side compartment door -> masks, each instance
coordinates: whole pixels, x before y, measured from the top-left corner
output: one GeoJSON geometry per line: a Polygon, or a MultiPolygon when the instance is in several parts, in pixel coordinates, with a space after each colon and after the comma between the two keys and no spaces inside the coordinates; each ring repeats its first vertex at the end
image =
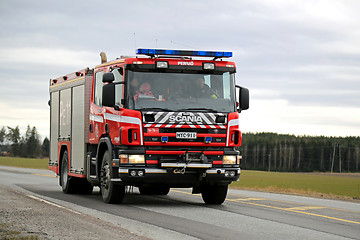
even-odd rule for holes
{"type": "Polygon", "coordinates": [[[84,93],[85,85],[81,85],[72,88],[72,120],[71,137],[72,135],[71,144],[71,169],[77,173],[84,173],[85,165],[84,167],[85,161],[85,136],[84,127],[85,121],[84,117],[85,113],[85,100],[84,96],[85,92],[84,93]]]}
{"type": "Polygon", "coordinates": [[[71,88],[69,88],[60,91],[60,112],[59,110],[60,116],[60,135],[59,137],[64,141],[69,141],[71,136],[71,88]]]}
{"type": "MultiPolygon", "coordinates": [[[[50,96],[50,103],[51,107],[50,114],[50,153],[49,166],[56,167],[58,167],[58,146],[59,126],[59,91],[55,91],[57,92],[52,92],[50,96]]],[[[58,172],[58,170],[55,171],[58,172]]]]}

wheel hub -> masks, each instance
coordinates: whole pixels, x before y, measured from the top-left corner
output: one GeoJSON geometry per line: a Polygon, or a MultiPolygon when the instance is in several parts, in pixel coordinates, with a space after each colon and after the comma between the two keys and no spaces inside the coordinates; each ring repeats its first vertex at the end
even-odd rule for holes
{"type": "Polygon", "coordinates": [[[106,189],[110,188],[109,187],[110,179],[110,169],[108,164],[107,164],[105,165],[104,165],[101,171],[101,186],[105,188],[106,189]]]}

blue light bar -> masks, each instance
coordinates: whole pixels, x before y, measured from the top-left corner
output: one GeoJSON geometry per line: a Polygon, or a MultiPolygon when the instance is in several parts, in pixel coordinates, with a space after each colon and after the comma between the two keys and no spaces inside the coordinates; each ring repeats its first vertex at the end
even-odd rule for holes
{"type": "Polygon", "coordinates": [[[163,55],[182,56],[190,56],[205,57],[224,58],[232,57],[232,52],[226,52],[206,51],[202,51],[182,50],[173,50],[153,49],[137,49],[136,54],[142,54],[151,56],[158,55],[163,55]]]}

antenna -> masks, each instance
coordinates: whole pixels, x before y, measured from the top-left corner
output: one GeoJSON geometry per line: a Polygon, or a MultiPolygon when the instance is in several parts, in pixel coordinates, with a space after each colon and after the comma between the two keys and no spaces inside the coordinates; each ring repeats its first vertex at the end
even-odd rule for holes
{"type": "Polygon", "coordinates": [[[136,49],[137,48],[136,39],[136,34],[134,31],[133,35],[134,39],[134,48],[136,49]]]}

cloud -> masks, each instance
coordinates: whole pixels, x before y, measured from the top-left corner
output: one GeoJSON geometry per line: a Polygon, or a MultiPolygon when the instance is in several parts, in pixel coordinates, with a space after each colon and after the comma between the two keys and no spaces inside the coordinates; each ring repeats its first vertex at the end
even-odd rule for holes
{"type": "Polygon", "coordinates": [[[64,66],[68,67],[77,66],[85,66],[92,63],[94,64],[96,61],[95,57],[99,58],[95,52],[85,51],[81,50],[77,51],[65,49],[53,49],[37,47],[14,47],[10,48],[0,48],[0,64],[10,67],[12,66],[18,68],[17,64],[22,63],[22,66],[33,65],[42,66],[46,65],[50,65],[62,67],[64,66]]]}

